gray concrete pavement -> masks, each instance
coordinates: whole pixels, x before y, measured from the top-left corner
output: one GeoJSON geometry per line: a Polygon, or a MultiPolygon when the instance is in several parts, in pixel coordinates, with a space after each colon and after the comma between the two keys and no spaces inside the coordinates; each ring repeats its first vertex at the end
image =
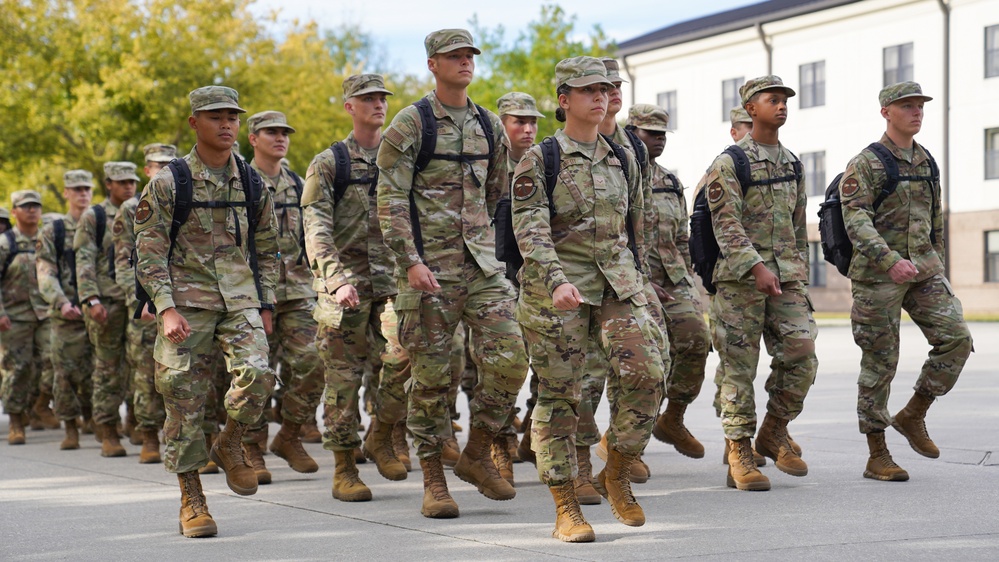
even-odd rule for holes
{"type": "MultiPolygon", "coordinates": [[[[855,408],[858,355],[848,326],[823,326],[818,337],[819,374],[801,417],[789,426],[811,469],[805,478],[788,477],[769,464],[764,469],[774,488],[763,494],[726,489],[720,425],[711,408],[716,355],[710,356],[708,384],[688,411],[688,426],[707,448],[706,459],[692,460],[653,440],[645,457],[653,472],[649,483],[634,486],[649,523],[635,529],[616,522],[607,505],[583,507],[598,537],[595,544],[566,545],[549,537],[555,519],[552,501],[531,464],[515,464],[518,496],[509,502],[492,502],[449,473],[449,484],[462,513],[460,519],[437,521],[419,515],[423,484],[418,468],[403,483],[382,480],[371,463],[360,466],[362,477],[374,492],[374,502],[349,504],[331,499],[332,455],[317,445],[306,446],[322,467],[315,475],[296,474],[274,455],[265,456],[275,481],[249,498],[230,493],[221,474],[202,476],[211,512],[219,526],[218,538],[187,540],[177,533],[178,490],[175,478],[158,465],[138,465],[138,448],[127,445],[128,458],[103,459],[93,438],[85,435],[79,451],[58,451],[61,431],[28,431],[28,445],[12,447],[0,441],[0,560],[23,559],[107,560],[156,559],[269,560],[388,559],[411,560],[521,560],[525,559],[648,560],[671,558],[861,560],[916,559],[999,560],[999,324],[973,324],[976,349],[956,389],[931,407],[927,427],[942,451],[940,460],[925,459],[912,451],[901,436],[889,429],[888,442],[896,461],[912,475],[907,483],[874,482],[861,477],[866,459],[866,442],[857,430],[855,408]]],[[[902,329],[902,359],[891,402],[893,412],[905,404],[927,348],[917,328],[910,324],[902,329]]],[[[757,389],[761,394],[767,359],[762,359],[757,389]]],[[[608,415],[604,404],[597,419],[605,427],[608,415]]],[[[7,416],[2,417],[0,436],[7,434],[7,416]]]]}

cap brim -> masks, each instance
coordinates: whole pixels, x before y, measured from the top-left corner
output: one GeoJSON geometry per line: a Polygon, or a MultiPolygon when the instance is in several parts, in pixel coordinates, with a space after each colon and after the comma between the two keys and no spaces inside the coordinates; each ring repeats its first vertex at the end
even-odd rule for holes
{"type": "Polygon", "coordinates": [[[63,187],[67,188],[84,187],[89,187],[93,188],[94,186],[95,185],[91,182],[75,182],[70,184],[67,184],[63,187]]]}
{"type": "Polygon", "coordinates": [[[635,128],[649,131],[662,132],[669,132],[668,127],[659,125],[649,126],[634,125],[635,128]]]}
{"type": "Polygon", "coordinates": [[[394,95],[394,93],[383,88],[373,87],[364,89],[352,94],[348,97],[354,97],[371,93],[383,93],[387,95],[394,95]]]}
{"type": "Polygon", "coordinates": [[[28,201],[23,201],[14,206],[16,207],[22,207],[28,205],[42,205],[41,201],[30,200],[28,201]]]}
{"type": "Polygon", "coordinates": [[[919,98],[925,101],[932,101],[933,99],[932,97],[917,93],[913,93],[899,97],[889,103],[894,103],[904,99],[915,98],[919,98]]]}
{"type": "Polygon", "coordinates": [[[614,76],[616,77],[608,77],[608,81],[609,80],[613,83],[628,83],[630,82],[624,79],[619,76],[614,76]]]}
{"type": "Polygon", "coordinates": [[[463,48],[468,48],[472,50],[476,55],[481,55],[481,50],[469,43],[460,43],[452,45],[448,45],[443,48],[437,50],[435,53],[436,54],[446,53],[463,48]]]}
{"type": "Polygon", "coordinates": [[[757,91],[756,93],[775,90],[779,90],[784,92],[789,98],[796,96],[796,92],[791,88],[787,86],[772,86],[764,88],[757,91]]]}
{"type": "Polygon", "coordinates": [[[229,103],[216,103],[207,105],[196,110],[197,111],[210,111],[224,109],[231,109],[235,110],[240,113],[246,113],[246,110],[236,105],[229,103]]]}
{"type": "Polygon", "coordinates": [[[515,109],[515,110],[508,111],[501,114],[500,117],[508,115],[512,116],[525,117],[530,117],[547,118],[544,114],[536,111],[515,109]]]}
{"type": "Polygon", "coordinates": [[[602,75],[596,74],[567,80],[564,84],[570,87],[581,87],[601,83],[611,86],[615,85],[609,79],[602,75]]]}
{"type": "Polygon", "coordinates": [[[276,122],[272,121],[270,122],[264,122],[259,124],[255,126],[252,132],[254,133],[258,132],[263,129],[270,128],[281,128],[286,129],[290,131],[290,133],[295,133],[297,129],[295,129],[286,123],[280,122],[276,122]]]}
{"type": "Polygon", "coordinates": [[[134,174],[124,176],[112,177],[107,178],[113,181],[126,181],[128,180],[141,181],[139,177],[134,174]]]}
{"type": "Polygon", "coordinates": [[[170,157],[166,156],[155,155],[145,158],[145,162],[168,163],[174,159],[170,157]]]}

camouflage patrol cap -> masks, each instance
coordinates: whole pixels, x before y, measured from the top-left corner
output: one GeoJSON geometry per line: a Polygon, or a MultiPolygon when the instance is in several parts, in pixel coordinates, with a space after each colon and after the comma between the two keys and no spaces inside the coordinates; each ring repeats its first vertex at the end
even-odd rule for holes
{"type": "Polygon", "coordinates": [[[9,221],[10,217],[10,213],[6,208],[0,207],[0,219],[5,219],[9,221]]]}
{"type": "Polygon", "coordinates": [[[288,124],[285,114],[273,110],[269,110],[253,114],[247,121],[249,133],[254,134],[265,128],[282,128],[287,129],[291,134],[297,131],[288,124]]]}
{"type": "Polygon", "coordinates": [[[466,30],[462,29],[443,29],[428,34],[425,39],[425,47],[428,59],[436,54],[450,52],[462,48],[470,48],[477,55],[482,54],[479,48],[475,47],[470,33],[466,30]]]}
{"type": "Polygon", "coordinates": [[[86,186],[89,187],[94,187],[93,178],[92,173],[86,170],[78,169],[64,172],[64,187],[69,188],[86,186]]]}
{"type": "Polygon", "coordinates": [[[643,130],[664,132],[668,131],[669,115],[663,108],[650,104],[635,104],[629,110],[629,115],[626,124],[643,130]]]}
{"type": "Polygon", "coordinates": [[[383,93],[387,95],[393,95],[393,93],[385,88],[384,80],[382,76],[378,74],[361,74],[357,75],[353,75],[345,79],[343,83],[343,96],[345,100],[351,97],[372,93],[383,93]]]}
{"type": "Polygon", "coordinates": [[[747,111],[742,107],[738,107],[730,110],[730,121],[733,128],[740,123],[752,123],[752,119],[749,115],[747,111]]]}
{"type": "Polygon", "coordinates": [[[609,57],[601,58],[601,61],[605,66],[607,73],[607,78],[613,83],[627,83],[628,81],[624,80],[620,75],[620,68],[617,60],[609,57]]]}
{"type": "Polygon", "coordinates": [[[773,75],[768,75],[749,80],[739,89],[743,108],[755,94],[762,91],[776,89],[782,90],[788,97],[792,97],[796,95],[795,91],[791,88],[784,85],[780,77],[773,75]]]}
{"type": "Polygon", "coordinates": [[[176,146],[170,144],[156,143],[152,143],[143,146],[144,158],[146,162],[155,162],[164,163],[169,162],[177,157],[177,150],[176,146]]]}
{"type": "Polygon", "coordinates": [[[521,92],[510,92],[500,97],[497,101],[497,110],[498,116],[502,117],[506,115],[526,117],[532,117],[545,118],[545,115],[537,110],[535,99],[528,94],[521,92]]]}
{"type": "Polygon", "coordinates": [[[239,94],[235,89],[223,86],[206,86],[194,90],[190,92],[189,97],[192,113],[200,111],[207,111],[223,109],[233,109],[240,113],[244,113],[247,111],[238,105],[239,94]]]}
{"type": "Polygon", "coordinates": [[[562,60],[556,65],[555,72],[557,87],[565,85],[571,87],[580,87],[600,83],[613,86],[612,82],[608,79],[605,65],[597,58],[586,56],[581,56],[562,60]]]}
{"type": "Polygon", "coordinates": [[[31,204],[41,205],[41,198],[39,192],[32,190],[19,190],[11,193],[11,201],[14,208],[31,204]]]}
{"type": "Polygon", "coordinates": [[[129,180],[140,181],[140,179],[136,174],[136,166],[134,163],[125,161],[106,162],[103,167],[105,178],[109,180],[118,181],[125,181],[129,180]]]}
{"type": "Polygon", "coordinates": [[[934,98],[922,94],[921,87],[918,83],[907,81],[890,85],[883,88],[879,94],[879,100],[881,107],[886,107],[894,102],[902,99],[915,97],[920,98],[924,101],[930,101],[934,98]]]}

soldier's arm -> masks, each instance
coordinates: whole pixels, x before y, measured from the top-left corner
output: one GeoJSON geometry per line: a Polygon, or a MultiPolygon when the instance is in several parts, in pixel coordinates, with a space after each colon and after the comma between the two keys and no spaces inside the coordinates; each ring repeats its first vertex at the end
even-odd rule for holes
{"type": "Polygon", "coordinates": [[[50,223],[43,228],[39,237],[36,249],[36,272],[40,293],[43,299],[58,311],[68,300],[63,289],[59,278],[55,252],[54,237],[54,229],[50,223]]]}
{"type": "Polygon", "coordinates": [[[757,264],[764,261],[755,249],[745,230],[743,223],[743,210],[744,202],[741,186],[736,177],[731,157],[723,155],[718,157],[709,169],[704,181],[704,189],[708,190],[706,194],[712,218],[712,228],[720,249],[720,259],[724,259],[736,276],[741,279],[757,264]]]}
{"type": "Polygon", "coordinates": [[[377,190],[378,214],[380,226],[386,244],[395,256],[398,264],[404,271],[415,265],[424,263],[416,249],[410,217],[410,207],[409,194],[412,189],[413,171],[418,148],[417,142],[421,128],[416,124],[415,109],[407,108],[399,113],[385,132],[379,150],[377,160],[379,175],[377,190]]]}
{"type": "Polygon", "coordinates": [[[97,279],[97,263],[99,252],[96,242],[96,216],[92,208],[88,208],[81,217],[76,230],[73,245],[76,256],[76,268],[78,293],[81,303],[99,296],[99,291],[97,279]]]}
{"type": "Polygon", "coordinates": [[[862,154],[855,157],[848,165],[839,185],[842,212],[846,231],[855,249],[882,270],[886,272],[903,258],[900,253],[891,249],[874,225],[875,212],[872,205],[880,190],[881,182],[872,169],[866,157],[862,154]]]}
{"type": "Polygon", "coordinates": [[[335,162],[320,156],[314,158],[308,169],[302,196],[302,212],[304,224],[306,250],[310,263],[310,268],[316,280],[324,285],[328,294],[334,294],[339,287],[351,283],[349,272],[343,268],[333,235],[334,227],[333,178],[335,178],[335,162]]]}
{"type": "Polygon", "coordinates": [[[521,160],[515,169],[512,207],[514,232],[521,253],[525,261],[531,261],[533,266],[543,269],[541,277],[544,281],[549,294],[553,294],[556,287],[569,282],[564,274],[553,242],[550,219],[550,213],[539,148],[533,147],[521,160]]]}
{"type": "Polygon", "coordinates": [[[137,254],[136,277],[150,297],[158,313],[174,307],[173,292],[167,256],[169,245],[169,228],[173,217],[174,203],[172,182],[154,178],[143,192],[136,213],[135,227],[137,254]]]}
{"type": "Polygon", "coordinates": [[[939,257],[942,262],[946,263],[946,242],[944,239],[944,227],[941,198],[942,194],[940,182],[936,180],[931,187],[935,201],[935,205],[933,206],[932,227],[935,238],[933,246],[939,257]]]}
{"type": "Polygon", "coordinates": [[[810,268],[809,249],[809,244],[807,236],[807,221],[806,216],[807,194],[806,182],[804,173],[797,185],[796,204],[792,216],[793,228],[795,233],[796,245],[800,259],[806,264],[806,272],[810,268]]]}
{"type": "Polygon", "coordinates": [[[126,299],[126,304],[129,309],[133,308],[137,303],[134,287],[135,277],[131,261],[132,253],[135,247],[134,220],[135,207],[124,203],[119,209],[112,226],[112,238],[115,251],[115,281],[124,291],[126,299]]]}
{"type": "Polygon", "coordinates": [[[270,189],[263,188],[261,196],[260,204],[257,210],[257,226],[255,234],[257,261],[263,297],[262,305],[273,305],[276,301],[276,289],[280,273],[280,250],[278,242],[277,220],[274,211],[274,202],[270,189]]]}
{"type": "Polygon", "coordinates": [[[487,210],[489,217],[494,217],[496,206],[500,198],[506,196],[509,191],[510,179],[507,167],[507,148],[509,143],[506,139],[505,129],[501,121],[490,114],[489,118],[491,119],[494,132],[494,150],[489,165],[490,172],[484,187],[486,200],[487,210]]]}

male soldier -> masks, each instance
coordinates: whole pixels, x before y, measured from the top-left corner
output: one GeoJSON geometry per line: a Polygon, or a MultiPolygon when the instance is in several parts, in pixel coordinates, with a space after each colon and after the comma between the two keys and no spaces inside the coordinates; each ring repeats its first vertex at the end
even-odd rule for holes
{"type": "Polygon", "coordinates": [[[858,385],[858,412],[860,432],[867,435],[870,456],[863,476],[867,478],[889,481],[908,481],[908,473],[894,462],[886,445],[884,431],[889,424],[902,434],[918,454],[937,459],[940,451],[928,435],[925,424],[926,412],[934,400],[952,390],[974,345],[963,315],[962,306],[943,274],[945,255],[940,183],[930,154],[912,138],[921,130],[924,103],[933,98],[923,95],[919,83],[903,82],[882,88],[879,95],[882,116],[886,121],[886,131],[876,147],[889,154],[899,175],[894,192],[884,196],[889,174],[872,147],[866,148],[849,163],[839,185],[844,223],[854,249],[848,273],[852,286],[853,304],[851,319],[855,343],[863,350],[858,385]],[[888,400],[899,357],[899,322],[902,308],[911,316],[932,347],[914,387],[915,393],[904,408],[891,418],[888,411],[888,400]]]}
{"type": "MultiPolygon", "coordinates": [[[[129,319],[126,327],[126,360],[132,372],[133,408],[137,421],[136,435],[141,437],[140,463],[161,463],[160,447],[158,435],[166,416],[162,396],[155,390],[155,373],[154,362],[150,361],[156,337],[155,314],[149,309],[149,303],[144,304],[136,319],[133,314],[138,306],[135,283],[135,245],[134,216],[139,201],[135,196],[122,203],[113,223],[112,236],[115,249],[116,282],[120,285],[125,296],[127,314],[129,319]]],[[[146,145],[143,149],[145,158],[144,173],[150,179],[178,154],[174,145],[154,143],[146,145]]]]}
{"type": "Polygon", "coordinates": [[[731,125],[730,132],[733,142],[738,142],[752,130],[752,119],[743,107],[737,107],[730,110],[730,123],[731,125]]]}
{"type": "Polygon", "coordinates": [[[0,237],[0,331],[0,354],[1,393],[4,410],[10,417],[8,445],[25,444],[24,424],[27,420],[28,401],[33,373],[51,370],[50,336],[47,306],[39,291],[35,263],[35,256],[41,212],[41,198],[37,191],[19,190],[10,195],[16,225],[0,237]]]}
{"type": "Polygon", "coordinates": [[[130,162],[106,162],[104,166],[105,184],[108,194],[107,199],[85,211],[81,217],[75,234],[73,248],[76,255],[76,267],[79,297],[86,314],[85,321],[90,340],[94,347],[96,356],[93,379],[93,399],[94,419],[102,445],[101,455],[105,457],[126,457],[126,451],[120,443],[117,426],[120,419],[119,410],[129,386],[128,367],[125,362],[125,339],[128,314],[122,287],[115,282],[113,228],[114,219],[121,204],[134,196],[139,178],[135,173],[136,165],[130,162]]]}
{"type": "MultiPolygon", "coordinates": [[[[300,435],[301,425],[315,419],[323,389],[322,366],[316,350],[316,322],[313,318],[316,293],[311,289],[312,277],[302,246],[303,226],[300,208],[301,178],[281,163],[290,146],[290,134],[295,132],[282,112],[264,111],[248,118],[249,141],[255,152],[250,165],[259,172],[273,199],[278,222],[279,270],[276,305],[273,318],[273,331],[268,336],[270,354],[275,355],[281,350],[288,369],[282,369],[284,389],[281,428],[270,445],[270,451],[286,461],[292,469],[301,473],[315,473],[320,466],[305,451],[300,435]]],[[[262,456],[267,436],[267,422],[262,414],[257,423],[243,440],[250,461],[258,475],[258,484],[271,481],[262,456]],[[261,470],[265,481],[260,481],[261,470]]]]}
{"type": "Polygon", "coordinates": [[[93,186],[92,174],[85,170],[69,170],[64,175],[64,197],[69,204],[68,214],[42,228],[36,256],[36,270],[40,293],[50,307],[52,349],[59,349],[53,356],[55,410],[57,415],[65,424],[66,436],[59,448],[66,450],[79,449],[79,428],[77,422],[79,416],[89,423],[92,414],[91,403],[92,395],[93,347],[88,337],[79,303],[76,280],[75,254],[72,248],[77,225],[82,215],[90,206],[93,186]]]}
{"type": "Polygon", "coordinates": [[[238,92],[225,86],[205,86],[189,93],[192,115],[187,119],[198,140],[189,154],[155,176],[145,189],[135,213],[138,261],[135,275],[156,309],[158,331],[154,349],[157,390],[163,395],[167,416],[164,428],[166,442],[164,464],[169,472],[177,473],[181,491],[180,528],[185,537],[215,536],[218,528],[208,511],[197,470],[206,465],[209,457],[226,473],[227,485],[239,495],[251,495],[257,491],[257,477],[244,456],[241,439],[249,424],[256,422],[273,388],[274,375],[268,365],[266,332],[270,332],[278,267],[277,231],[271,195],[252,168],[230,151],[240,126],[238,92]],[[206,449],[202,426],[210,369],[217,341],[233,379],[224,399],[228,420],[210,452],[206,449]],[[181,181],[191,182],[192,199],[187,220],[173,227],[179,204],[175,173],[181,181]]]}
{"type": "Polygon", "coordinates": [[[770,482],[757,468],[750,441],[757,427],[753,384],[759,359],[759,343],[764,329],[772,329],[780,350],[774,364],[767,413],[757,436],[756,450],[775,460],[778,469],[796,476],[806,476],[808,467],[788,442],[786,427],[801,411],[805,397],[815,377],[817,365],[811,308],[805,286],[808,278],[808,250],[805,223],[806,190],[794,155],[779,143],[778,130],[787,119],[787,99],[796,94],[774,75],[751,79],[739,89],[743,105],[753,120],[753,130],[735,145],[746,153],[752,182],[744,187],[736,177],[736,164],[728,153],[717,157],[702,180],[720,253],[713,275],[717,291],[711,304],[717,324],[712,333],[723,369],[721,381],[722,424],[730,447],[727,485],[743,490],[769,490],[770,482]]]}
{"type": "Polygon", "coordinates": [[[414,106],[402,109],[385,132],[378,156],[379,177],[378,207],[382,233],[396,257],[396,275],[399,293],[395,302],[401,343],[408,350],[412,363],[408,426],[415,438],[424,476],[423,514],[431,518],[458,517],[458,507],[448,492],[441,459],[442,442],[452,435],[446,398],[450,379],[447,349],[459,321],[465,321],[472,331],[470,346],[478,360],[480,378],[471,407],[469,438],[454,472],[492,500],[508,500],[516,496],[515,488],[500,476],[489,454],[492,442],[508,418],[527,371],[527,359],[520,329],[513,316],[516,294],[495,257],[495,232],[489,223],[499,199],[510,186],[501,146],[505,135],[498,117],[470,101],[466,90],[474,76],[474,56],[480,53],[466,29],[447,29],[430,33],[425,40],[429,68],[435,79],[436,89],[424,98],[414,106]],[[428,163],[417,168],[418,154],[430,152],[429,138],[437,141],[428,163]],[[423,131],[424,118],[437,130],[423,131]]]}
{"type": "Polygon", "coordinates": [[[686,428],[683,421],[686,408],[698,395],[704,380],[706,359],[710,349],[708,329],[698,304],[699,295],[693,280],[693,272],[689,250],[689,221],[684,189],[678,178],[654,162],[664,151],[669,116],[663,108],[647,104],[636,104],[630,110],[626,127],[634,132],[645,145],[650,159],[650,190],[652,195],[653,238],[648,244],[649,275],[653,284],[672,297],[663,301],[664,310],[669,318],[668,333],[670,344],[671,367],[666,382],[667,408],[658,418],[652,434],[661,441],[673,445],[678,452],[691,458],[703,458],[705,448],[686,428]]]}
{"type": "Polygon", "coordinates": [[[7,209],[0,207],[0,234],[9,230],[12,226],[10,220],[10,213],[7,209]]]}
{"type": "Polygon", "coordinates": [[[394,298],[397,291],[392,278],[394,260],[379,231],[375,194],[378,173],[376,161],[391,92],[387,90],[380,74],[364,74],[349,76],[343,83],[344,109],[352,118],[353,130],[343,141],[317,155],[309,166],[303,197],[307,251],[320,300],[315,316],[319,323],[318,348],[325,366],[324,448],[333,451],[335,462],[332,496],[341,501],[369,501],[372,493],[359,477],[355,462],[355,451],[363,444],[357,433],[359,392],[369,355],[380,353],[382,365],[376,392],[372,426],[363,443],[364,456],[373,459],[381,476],[393,481],[407,479],[407,470],[394,453],[392,435],[395,426],[405,421],[406,412],[404,384],[410,375],[408,356],[398,342],[394,298]]]}

